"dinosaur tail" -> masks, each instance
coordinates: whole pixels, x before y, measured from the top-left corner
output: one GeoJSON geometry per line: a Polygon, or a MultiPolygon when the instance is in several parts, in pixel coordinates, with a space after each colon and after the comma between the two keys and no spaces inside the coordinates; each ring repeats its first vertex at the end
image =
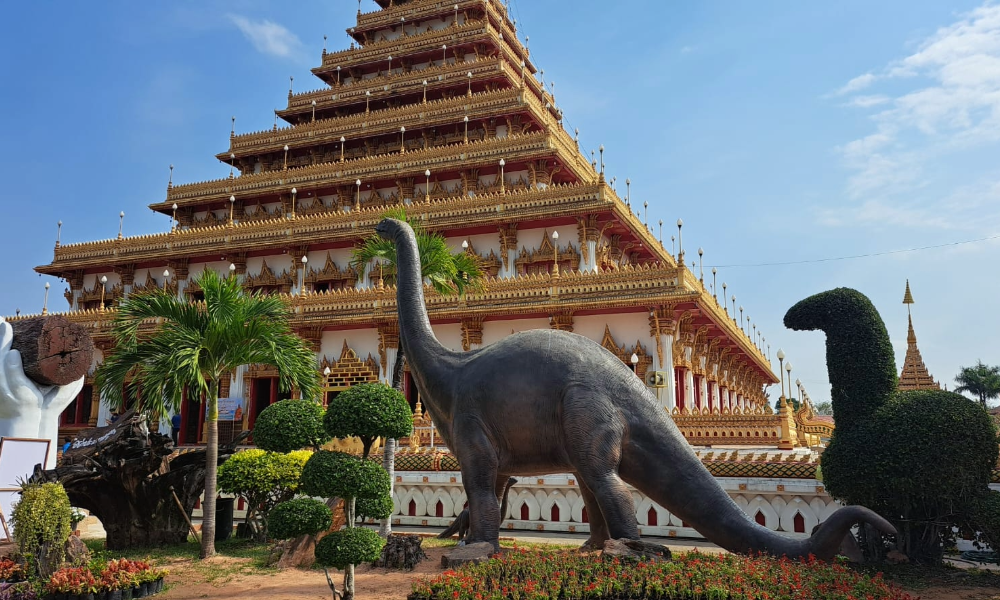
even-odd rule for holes
{"type": "Polygon", "coordinates": [[[696,530],[713,543],[732,552],[747,553],[758,552],[801,559],[810,555],[827,561],[836,555],[845,536],[856,523],[868,522],[886,534],[895,534],[896,530],[890,523],[869,509],[858,506],[847,506],[835,512],[807,539],[794,539],[775,532],[752,521],[719,484],[690,448],[672,421],[660,412],[651,410],[645,426],[633,427],[630,431],[630,438],[624,447],[620,470],[621,477],[696,530]]]}
{"type": "Polygon", "coordinates": [[[458,533],[461,529],[463,517],[468,518],[468,513],[465,509],[446,529],[436,537],[440,539],[447,539],[458,533]]]}

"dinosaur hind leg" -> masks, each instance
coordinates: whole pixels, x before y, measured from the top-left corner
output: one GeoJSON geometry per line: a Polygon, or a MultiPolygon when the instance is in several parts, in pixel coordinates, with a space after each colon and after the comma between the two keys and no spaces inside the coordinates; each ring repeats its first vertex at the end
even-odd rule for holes
{"type": "Polygon", "coordinates": [[[598,550],[603,548],[604,542],[610,539],[608,529],[599,505],[595,496],[577,474],[577,479],[587,514],[589,524],[590,536],[580,549],[584,550],[598,550]]]}
{"type": "Polygon", "coordinates": [[[486,541],[492,544],[495,551],[499,552],[499,535],[500,511],[495,490],[498,466],[496,453],[485,434],[475,422],[465,421],[461,423],[456,421],[455,428],[455,445],[464,449],[463,456],[460,466],[469,504],[469,530],[466,540],[467,544],[486,541]]]}

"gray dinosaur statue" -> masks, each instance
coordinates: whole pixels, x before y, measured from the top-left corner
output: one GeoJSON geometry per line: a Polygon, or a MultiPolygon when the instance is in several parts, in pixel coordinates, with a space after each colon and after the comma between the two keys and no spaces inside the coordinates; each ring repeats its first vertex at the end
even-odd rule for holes
{"type": "Polygon", "coordinates": [[[691,526],[710,541],[734,553],[764,552],[775,556],[832,558],[853,524],[866,522],[889,534],[896,532],[891,524],[866,507],[848,506],[835,511],[809,539],[791,539],[754,523],[715,481],[654,397],[628,367],[592,339],[557,330],[535,330],[518,333],[483,348],[467,352],[454,352],[442,346],[433,334],[426,311],[416,239],[408,224],[388,218],[376,225],[377,234],[395,243],[397,252],[397,293],[401,340],[416,385],[438,431],[459,462],[469,502],[471,530],[467,543],[488,542],[498,549],[500,514],[497,500],[510,476],[535,476],[562,472],[575,473],[589,517],[591,534],[585,546],[601,548],[607,539],[640,539],[629,483],[691,526]]]}
{"type": "MultiPolygon", "coordinates": [[[[468,508],[465,508],[447,528],[437,536],[440,539],[447,539],[456,534],[458,535],[458,540],[461,544],[468,533],[470,529],[470,517],[468,508]]],[[[518,480],[512,477],[508,479],[500,504],[501,523],[506,514],[508,506],[508,495],[511,488],[518,480]]]]}

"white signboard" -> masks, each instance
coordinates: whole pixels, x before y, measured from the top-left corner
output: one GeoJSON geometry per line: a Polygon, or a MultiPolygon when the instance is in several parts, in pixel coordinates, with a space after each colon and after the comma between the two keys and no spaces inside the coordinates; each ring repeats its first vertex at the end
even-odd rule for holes
{"type": "Polygon", "coordinates": [[[49,452],[50,440],[40,439],[12,438],[1,438],[0,443],[0,490],[20,490],[19,481],[28,479],[33,474],[34,468],[37,464],[45,465],[49,452]]]}

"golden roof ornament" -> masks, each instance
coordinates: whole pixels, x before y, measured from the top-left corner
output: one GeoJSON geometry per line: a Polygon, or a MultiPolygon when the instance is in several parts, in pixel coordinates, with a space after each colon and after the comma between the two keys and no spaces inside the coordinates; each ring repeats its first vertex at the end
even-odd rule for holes
{"type": "Polygon", "coordinates": [[[898,389],[902,391],[926,389],[941,389],[939,384],[930,374],[923,361],[917,345],[917,341],[910,311],[910,305],[915,303],[907,279],[903,302],[907,305],[908,317],[907,349],[904,360],[904,364],[899,378],[898,389]]]}

